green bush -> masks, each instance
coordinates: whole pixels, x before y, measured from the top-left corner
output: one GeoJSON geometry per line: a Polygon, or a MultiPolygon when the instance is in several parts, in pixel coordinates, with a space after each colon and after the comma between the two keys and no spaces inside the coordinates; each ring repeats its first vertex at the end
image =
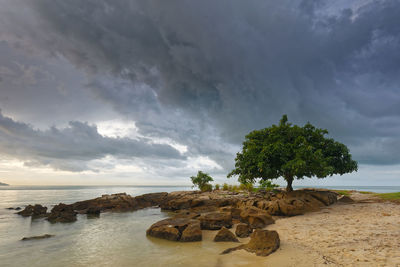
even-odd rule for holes
{"type": "Polygon", "coordinates": [[[253,192],[254,191],[254,187],[252,183],[242,183],[239,185],[239,189],[243,191],[253,192]]]}
{"type": "Polygon", "coordinates": [[[210,184],[206,184],[204,185],[199,189],[203,192],[211,192],[212,190],[212,185],[210,184]]]}
{"type": "Polygon", "coordinates": [[[229,187],[227,183],[224,183],[223,186],[223,190],[228,191],[229,189],[229,187]]]}
{"type": "Polygon", "coordinates": [[[215,185],[215,190],[219,190],[220,189],[220,185],[218,184],[215,185]]]}
{"type": "Polygon", "coordinates": [[[208,174],[201,171],[198,171],[198,172],[197,176],[192,176],[191,178],[193,185],[193,187],[197,186],[201,191],[211,191],[212,189],[212,185],[209,183],[213,181],[213,178],[208,174]],[[211,188],[210,190],[208,189],[211,188]]]}
{"type": "Polygon", "coordinates": [[[280,186],[276,184],[274,184],[269,180],[265,180],[261,179],[259,182],[259,186],[258,189],[262,189],[267,191],[271,191],[277,188],[278,187],[280,186]]]}

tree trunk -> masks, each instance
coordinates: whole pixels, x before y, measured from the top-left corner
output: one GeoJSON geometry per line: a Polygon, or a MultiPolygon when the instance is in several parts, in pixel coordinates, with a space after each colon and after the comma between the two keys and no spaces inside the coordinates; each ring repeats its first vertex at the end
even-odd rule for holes
{"type": "Polygon", "coordinates": [[[293,190],[292,184],[293,182],[293,177],[288,177],[286,178],[285,178],[287,182],[286,192],[292,192],[293,190]]]}

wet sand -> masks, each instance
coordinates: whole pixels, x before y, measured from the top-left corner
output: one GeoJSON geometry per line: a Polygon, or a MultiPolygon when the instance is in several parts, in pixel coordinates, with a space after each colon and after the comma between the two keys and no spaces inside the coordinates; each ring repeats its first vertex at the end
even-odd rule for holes
{"type": "Polygon", "coordinates": [[[325,208],[318,212],[287,218],[277,218],[275,225],[270,225],[266,229],[278,231],[281,241],[281,246],[278,251],[265,258],[255,256],[243,251],[236,251],[230,254],[220,256],[219,266],[353,266],[400,266],[400,205],[389,202],[382,202],[368,195],[357,193],[350,196],[358,202],[353,204],[335,204],[325,208]]]}

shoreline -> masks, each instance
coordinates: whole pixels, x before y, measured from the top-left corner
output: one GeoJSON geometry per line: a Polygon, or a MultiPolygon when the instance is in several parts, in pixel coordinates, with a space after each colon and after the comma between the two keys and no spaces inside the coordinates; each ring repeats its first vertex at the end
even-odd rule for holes
{"type": "MultiPolygon", "coordinates": [[[[212,240],[217,231],[203,230],[203,241],[199,243],[176,243],[164,240],[161,244],[168,242],[168,246],[178,246],[198,248],[194,253],[200,256],[214,248],[210,255],[210,266],[222,267],[227,266],[315,266],[323,265],[338,266],[394,266],[400,263],[400,241],[400,232],[397,227],[400,220],[400,205],[396,202],[385,201],[373,194],[367,194],[355,191],[342,192],[354,199],[355,203],[334,203],[327,206],[321,206],[318,211],[309,211],[304,214],[290,217],[274,216],[275,224],[270,224],[262,228],[268,230],[276,230],[279,234],[281,241],[281,246],[277,251],[266,257],[261,257],[245,251],[234,251],[227,255],[218,255],[223,250],[236,245],[232,243],[215,244],[212,240]]],[[[183,206],[190,198],[182,200],[181,196],[196,196],[196,200],[202,199],[212,201],[212,193],[202,193],[190,191],[183,192],[164,193],[175,197],[171,200],[181,200],[176,209],[169,212],[171,217],[180,213],[183,206]]],[[[135,197],[136,201],[141,201],[143,207],[155,206],[146,203],[156,200],[155,196],[162,197],[159,192],[135,197]],[[148,198],[142,196],[153,196],[148,198]]],[[[217,196],[221,196],[230,198],[236,196],[245,202],[254,196],[225,192],[217,192],[217,196]]],[[[75,208],[86,208],[85,204],[98,203],[92,200],[75,203],[75,208]]],[[[251,238],[239,238],[242,244],[247,243],[251,238]]],[[[241,203],[241,208],[246,209],[247,203],[241,203]]],[[[110,199],[111,195],[106,195],[99,198],[110,199]]],[[[131,199],[123,194],[118,195],[125,199],[131,199]]],[[[118,211],[111,209],[106,211],[111,212],[118,211]]],[[[154,237],[149,237],[149,241],[153,241],[154,237]]],[[[231,230],[235,230],[236,222],[231,230]]],[[[227,207],[223,207],[224,213],[227,207]]]]}

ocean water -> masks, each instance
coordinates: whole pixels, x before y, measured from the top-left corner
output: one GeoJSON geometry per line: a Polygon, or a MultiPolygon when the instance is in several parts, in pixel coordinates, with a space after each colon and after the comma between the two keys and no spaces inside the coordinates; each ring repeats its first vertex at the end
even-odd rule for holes
{"type": "MultiPolygon", "coordinates": [[[[125,192],[134,196],[152,192],[167,192],[185,190],[190,190],[190,187],[148,187],[126,186],[76,186],[50,187],[38,186],[32,187],[14,186],[0,187],[0,267],[13,266],[130,266],[245,266],[249,263],[239,259],[224,265],[224,259],[233,258],[229,255],[222,256],[218,253],[229,247],[233,247],[232,243],[216,243],[211,241],[216,232],[204,231],[204,238],[203,242],[185,243],[173,242],[147,237],[145,231],[151,224],[169,216],[168,212],[163,212],[158,208],[149,208],[133,212],[119,213],[102,213],[99,218],[89,219],[84,215],[78,215],[77,222],[62,224],[51,224],[42,218],[34,220],[17,215],[14,210],[7,210],[8,207],[23,207],[29,204],[42,204],[51,209],[53,205],[60,203],[70,203],[93,198],[106,194],[125,192]],[[41,240],[21,241],[21,238],[52,233],[55,237],[41,240]]],[[[346,187],[336,187],[333,189],[353,189],[380,192],[387,192],[400,191],[400,187],[360,187],[356,188],[346,187]]]]}

